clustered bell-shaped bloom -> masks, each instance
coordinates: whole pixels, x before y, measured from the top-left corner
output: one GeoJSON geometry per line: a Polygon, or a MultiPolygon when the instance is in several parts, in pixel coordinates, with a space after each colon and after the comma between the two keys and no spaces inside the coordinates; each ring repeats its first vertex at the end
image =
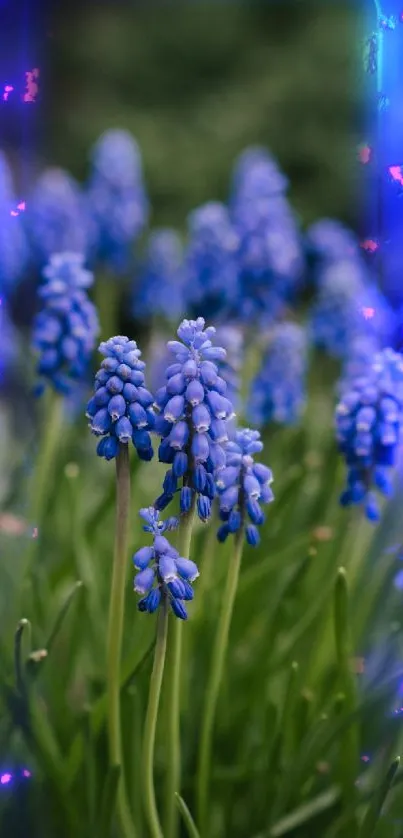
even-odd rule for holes
{"type": "Polygon", "coordinates": [[[108,460],[115,458],[119,451],[120,444],[125,445],[132,441],[140,459],[147,461],[152,460],[153,452],[149,431],[154,427],[154,415],[151,409],[153,397],[146,388],[144,375],[145,363],[140,360],[141,353],[136,342],[125,336],[115,336],[100,344],[99,351],[105,357],[95,377],[95,394],[88,403],[86,416],[90,419],[89,427],[96,436],[102,437],[97,447],[97,454],[108,460]]]}
{"type": "Polygon", "coordinates": [[[93,283],[93,274],[83,267],[83,257],[78,254],[67,252],[53,255],[48,265],[42,272],[44,280],[37,291],[44,307],[35,317],[33,328],[33,346],[40,354],[37,371],[43,382],[38,391],[43,391],[45,384],[50,384],[58,391],[66,395],[70,392],[74,383],[83,378],[86,372],[99,330],[98,318],[95,307],[89,299],[86,290],[93,283]]]}
{"type": "Polygon", "coordinates": [[[188,222],[189,232],[189,242],[185,256],[186,292],[188,305],[198,312],[201,311],[206,317],[226,312],[239,295],[239,270],[237,258],[238,238],[230,220],[227,208],[219,202],[209,202],[195,210],[189,216],[188,222]]]}
{"type": "Polygon", "coordinates": [[[373,337],[384,347],[390,340],[395,328],[395,317],[385,298],[367,274],[363,265],[357,259],[346,259],[327,266],[322,273],[317,297],[312,306],[309,328],[312,339],[315,345],[326,350],[332,357],[343,358],[348,355],[351,342],[359,335],[364,334],[373,337]]]}
{"type": "Polygon", "coordinates": [[[307,370],[307,342],[305,330],[295,323],[285,322],[274,327],[270,344],[263,357],[261,367],[255,378],[252,382],[247,409],[247,415],[254,424],[263,425],[271,421],[287,425],[296,423],[302,414],[306,402],[305,381],[307,370]]]}
{"type": "Polygon", "coordinates": [[[392,493],[391,470],[397,463],[399,447],[402,440],[403,420],[403,356],[388,348],[376,354],[365,374],[353,380],[350,386],[345,388],[335,414],[337,439],[339,447],[346,461],[347,469],[346,487],[341,496],[340,500],[343,506],[354,504],[363,505],[368,519],[377,522],[380,514],[375,489],[387,497],[392,493]]]}
{"type": "Polygon", "coordinates": [[[231,216],[239,241],[238,257],[240,274],[240,298],[234,302],[238,312],[247,320],[259,319],[264,323],[271,322],[283,312],[289,302],[293,301],[302,281],[304,264],[300,237],[296,222],[285,195],[287,181],[270,156],[262,150],[248,150],[236,165],[234,174],[231,201],[231,216]]]}
{"type": "Polygon", "coordinates": [[[92,170],[87,190],[88,207],[93,223],[91,249],[94,259],[99,259],[117,270],[127,270],[130,260],[130,247],[137,239],[148,220],[149,208],[143,180],[141,154],[136,142],[130,133],[124,130],[116,129],[104,132],[96,142],[91,153],[92,170]]]}
{"type": "Polygon", "coordinates": [[[140,548],[133,556],[133,562],[137,572],[134,581],[134,590],[143,596],[138,605],[139,611],[155,612],[164,600],[168,602],[175,616],[183,620],[187,619],[188,614],[184,603],[193,599],[194,594],[192,584],[199,574],[197,566],[194,562],[187,558],[181,557],[179,553],[169,542],[163,533],[176,529],[179,523],[178,518],[169,518],[164,522],[159,519],[160,513],[153,507],[141,509],[139,513],[145,522],[143,530],[153,535],[153,545],[140,548]]]}
{"type": "Polygon", "coordinates": [[[265,516],[260,503],[270,503],[274,498],[271,486],[273,479],[271,470],[263,464],[254,462],[254,455],[264,450],[259,431],[244,428],[236,431],[234,440],[227,443],[226,450],[226,466],[217,474],[216,484],[219,494],[219,511],[220,517],[223,522],[217,533],[218,540],[224,542],[229,535],[239,532],[243,527],[247,541],[251,546],[255,546],[261,541],[257,527],[264,522],[265,516]]]}
{"type": "Polygon", "coordinates": [[[133,316],[135,319],[159,315],[167,319],[176,319],[182,315],[184,308],[184,284],[185,276],[183,268],[183,250],[180,238],[176,231],[172,229],[160,229],[155,231],[149,236],[146,257],[140,271],[139,283],[134,290],[132,306],[133,316]]]}
{"type": "Polygon", "coordinates": [[[85,209],[84,199],[78,184],[70,174],[59,168],[51,168],[44,171],[40,176],[37,181],[32,194],[28,199],[25,215],[27,230],[35,260],[40,264],[45,264],[53,254],[64,252],[73,252],[85,255],[88,250],[89,219],[85,209]]]}
{"type": "Polygon", "coordinates": [[[183,515],[189,512],[196,497],[198,517],[205,522],[211,514],[211,502],[215,495],[215,473],[225,465],[224,446],[228,439],[227,420],[233,416],[233,407],[226,395],[227,385],[218,373],[216,361],[223,361],[226,355],[224,348],[214,346],[211,339],[215,333],[214,327],[205,328],[205,320],[200,317],[196,320],[184,320],[176,331],[180,341],[168,341],[168,348],[176,355],[176,362],[170,365],[166,371],[166,384],[156,393],[155,406],[161,414],[156,418],[155,428],[162,438],[159,448],[159,460],[172,466],[165,475],[162,495],[156,500],[156,508],[163,509],[170,503],[176,492],[180,490],[180,508],[183,515]]]}

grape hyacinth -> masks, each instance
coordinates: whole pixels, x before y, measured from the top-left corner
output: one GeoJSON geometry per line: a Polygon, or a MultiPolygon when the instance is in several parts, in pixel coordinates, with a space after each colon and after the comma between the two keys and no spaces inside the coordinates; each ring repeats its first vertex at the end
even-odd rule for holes
{"type": "Polygon", "coordinates": [[[176,362],[170,365],[166,371],[166,383],[156,394],[155,407],[160,411],[155,428],[162,438],[159,448],[159,460],[172,466],[165,475],[162,495],[156,500],[156,507],[161,510],[167,506],[180,488],[180,509],[182,514],[189,513],[196,496],[198,517],[204,522],[210,517],[211,503],[215,493],[214,477],[217,471],[225,465],[225,454],[223,446],[228,441],[227,420],[233,416],[233,407],[226,395],[227,385],[218,372],[216,363],[225,359],[226,355],[224,348],[214,346],[211,339],[215,333],[215,327],[205,327],[205,320],[200,317],[196,320],[184,320],[176,331],[180,341],[168,341],[168,348],[176,355],[176,362]]]}
{"type": "Polygon", "coordinates": [[[249,545],[255,546],[259,543],[260,539],[257,527],[264,523],[265,517],[260,505],[262,503],[270,503],[274,498],[271,485],[273,479],[271,470],[266,466],[260,463],[255,463],[253,455],[264,450],[259,431],[246,428],[236,430],[234,441],[229,441],[226,447],[226,467],[220,471],[216,479],[216,484],[219,494],[219,503],[220,517],[223,522],[217,533],[218,540],[223,543],[230,534],[236,534],[244,525],[246,539],[249,545]]]}
{"type": "Polygon", "coordinates": [[[403,356],[388,348],[376,354],[365,374],[351,382],[351,386],[345,388],[335,413],[337,440],[340,450],[346,460],[347,470],[346,487],[341,496],[340,501],[343,506],[358,504],[364,506],[366,517],[372,521],[376,521],[381,517],[375,489],[385,496],[390,496],[393,490],[390,474],[391,470],[397,463],[399,447],[402,440],[403,418],[403,356]]]}
{"type": "Polygon", "coordinates": [[[327,218],[323,218],[311,225],[306,234],[306,249],[308,257],[311,262],[315,276],[319,270],[330,263],[337,262],[345,259],[349,259],[359,256],[359,245],[356,237],[352,231],[336,220],[327,218]]]}
{"type": "Polygon", "coordinates": [[[241,328],[233,324],[218,326],[216,332],[216,339],[225,350],[227,354],[225,360],[217,362],[217,365],[219,373],[227,384],[227,396],[236,409],[240,401],[241,381],[241,373],[244,357],[244,347],[245,341],[244,334],[241,328]]]}
{"type": "Polygon", "coordinates": [[[89,426],[95,435],[102,437],[97,447],[97,455],[111,461],[118,455],[120,444],[125,445],[132,441],[140,459],[147,461],[152,460],[153,452],[149,431],[154,427],[154,415],[151,409],[153,397],[144,385],[145,381],[144,375],[145,363],[140,360],[141,353],[136,342],[125,336],[115,336],[100,344],[99,351],[105,357],[95,377],[95,394],[88,403],[86,416],[90,419],[89,426]]]}
{"type": "Polygon", "coordinates": [[[140,272],[139,282],[134,290],[132,306],[133,318],[140,318],[158,315],[168,319],[176,319],[182,315],[184,308],[184,285],[183,256],[181,240],[175,230],[167,229],[160,229],[155,231],[149,236],[146,256],[140,272]]]}
{"type": "Polygon", "coordinates": [[[294,301],[297,292],[301,286],[304,266],[300,238],[298,228],[286,198],[280,195],[272,198],[261,198],[251,201],[241,201],[234,207],[233,214],[234,225],[240,241],[238,255],[240,270],[240,298],[236,303],[236,309],[240,309],[241,316],[248,322],[256,318],[264,324],[272,322],[283,313],[287,306],[294,301]]]}
{"type": "Polygon", "coordinates": [[[274,327],[271,342],[263,357],[261,367],[252,383],[247,408],[247,415],[253,423],[260,426],[272,421],[282,424],[288,425],[296,423],[302,414],[306,402],[305,387],[305,380],[307,369],[307,343],[305,330],[295,323],[285,322],[274,327]]]}
{"type": "Polygon", "coordinates": [[[179,619],[186,620],[188,615],[184,603],[193,599],[193,592],[192,583],[199,575],[197,565],[189,559],[180,556],[178,551],[170,544],[164,533],[176,529],[179,525],[179,520],[175,518],[169,518],[165,521],[160,520],[160,513],[153,507],[140,509],[139,513],[145,522],[143,530],[153,535],[153,546],[146,546],[139,549],[133,556],[133,562],[137,572],[134,581],[134,590],[143,596],[138,605],[139,610],[151,613],[157,610],[164,598],[168,601],[173,612],[179,619]]]}
{"type": "Polygon", "coordinates": [[[107,131],[101,135],[93,147],[91,154],[92,170],[87,190],[88,209],[93,221],[91,251],[95,259],[99,259],[116,270],[123,271],[127,269],[130,261],[130,246],[139,236],[148,220],[149,208],[143,180],[141,155],[136,142],[130,133],[124,130],[116,129],[107,131]]]}
{"type": "Polygon", "coordinates": [[[377,288],[361,263],[354,259],[347,259],[327,266],[321,276],[318,294],[311,311],[310,328],[311,337],[315,345],[326,350],[332,357],[343,358],[348,355],[351,342],[359,335],[363,334],[374,337],[383,347],[388,343],[395,330],[395,318],[391,309],[383,295],[377,288]]]}
{"type": "Polygon", "coordinates": [[[66,252],[53,255],[49,263],[42,272],[44,280],[38,291],[44,307],[35,317],[33,329],[33,346],[40,354],[37,371],[43,382],[37,393],[43,392],[46,383],[50,384],[60,393],[69,394],[75,381],[84,378],[99,330],[96,309],[87,296],[86,290],[93,282],[93,274],[84,268],[83,257],[78,254],[66,252]]]}
{"type": "Polygon", "coordinates": [[[261,198],[269,198],[286,193],[288,186],[288,181],[275,160],[264,147],[249,147],[240,154],[235,163],[232,176],[231,191],[231,203],[234,207],[241,202],[250,201],[261,198]]]}
{"type": "Polygon", "coordinates": [[[233,302],[239,295],[239,271],[237,258],[238,238],[230,220],[227,208],[219,202],[208,202],[191,213],[188,220],[189,234],[189,242],[185,256],[185,264],[187,303],[194,310],[200,311],[206,316],[221,314],[228,311],[233,302]]]}
{"type": "Polygon", "coordinates": [[[53,254],[64,252],[75,252],[86,256],[88,249],[89,219],[85,209],[84,199],[79,186],[71,175],[61,169],[51,168],[44,171],[40,176],[37,181],[32,194],[28,199],[25,217],[28,235],[30,239],[35,260],[41,265],[47,262],[53,254]]]}

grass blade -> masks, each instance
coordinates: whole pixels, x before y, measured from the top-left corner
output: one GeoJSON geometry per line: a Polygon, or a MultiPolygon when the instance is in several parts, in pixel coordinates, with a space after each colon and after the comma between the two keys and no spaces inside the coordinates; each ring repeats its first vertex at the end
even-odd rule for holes
{"type": "Polygon", "coordinates": [[[182,816],[188,832],[189,838],[200,838],[200,835],[187,805],[179,793],[175,792],[175,797],[178,808],[182,816]]]}
{"type": "MultiPolygon", "coordinates": [[[[335,786],[320,794],[306,803],[300,806],[277,822],[266,834],[268,838],[280,838],[299,827],[306,824],[320,814],[333,807],[340,797],[340,788],[335,786]]],[[[264,838],[263,835],[258,838],[264,838]]]]}
{"type": "Polygon", "coordinates": [[[115,808],[119,781],[121,773],[120,765],[113,765],[109,767],[102,793],[102,802],[99,819],[98,828],[95,834],[100,838],[110,838],[112,818],[115,808]]]}
{"type": "Polygon", "coordinates": [[[359,838],[371,838],[374,834],[382,809],[388,794],[393,785],[394,779],[400,763],[400,757],[397,757],[390,766],[385,777],[378,790],[374,794],[371,802],[361,825],[359,833],[359,838]]]}

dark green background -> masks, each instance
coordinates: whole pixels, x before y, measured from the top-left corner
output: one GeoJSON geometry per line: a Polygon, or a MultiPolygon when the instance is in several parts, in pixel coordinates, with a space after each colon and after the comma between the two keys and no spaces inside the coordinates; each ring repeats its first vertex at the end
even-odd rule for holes
{"type": "Polygon", "coordinates": [[[111,126],[125,126],[136,135],[143,153],[146,178],[153,205],[153,223],[183,226],[186,213],[194,206],[210,198],[226,198],[229,173],[235,156],[248,144],[264,143],[272,150],[291,179],[291,199],[305,224],[322,215],[333,215],[354,224],[357,167],[354,150],[360,138],[359,98],[360,58],[357,4],[321,0],[314,2],[239,3],[228,1],[209,3],[193,0],[186,3],[77,2],[64,3],[54,17],[50,39],[48,101],[43,147],[44,163],[55,162],[67,167],[82,180],[86,175],[88,149],[99,133],[111,126]]]}

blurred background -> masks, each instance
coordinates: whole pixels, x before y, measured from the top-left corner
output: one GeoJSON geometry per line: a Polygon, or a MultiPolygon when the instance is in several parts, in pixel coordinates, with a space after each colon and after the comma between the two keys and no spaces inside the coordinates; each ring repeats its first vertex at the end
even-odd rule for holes
{"type": "Polygon", "coordinates": [[[72,0],[68,3],[38,4],[34,13],[30,3],[3,0],[2,15],[7,25],[7,44],[18,41],[19,50],[2,49],[1,64],[5,81],[30,67],[40,65],[41,74],[37,107],[20,109],[15,94],[1,111],[2,145],[12,152],[22,190],[33,169],[26,164],[30,146],[35,145],[37,165],[62,165],[83,181],[88,172],[88,149],[103,130],[117,125],[128,129],[137,137],[144,156],[145,175],[153,209],[152,223],[183,227],[186,212],[206,200],[226,198],[230,168],[236,155],[249,144],[267,144],[292,182],[290,199],[305,224],[326,214],[355,225],[355,145],[360,139],[360,51],[357,47],[361,3],[302,0],[282,2],[143,2],[72,0]]]}

